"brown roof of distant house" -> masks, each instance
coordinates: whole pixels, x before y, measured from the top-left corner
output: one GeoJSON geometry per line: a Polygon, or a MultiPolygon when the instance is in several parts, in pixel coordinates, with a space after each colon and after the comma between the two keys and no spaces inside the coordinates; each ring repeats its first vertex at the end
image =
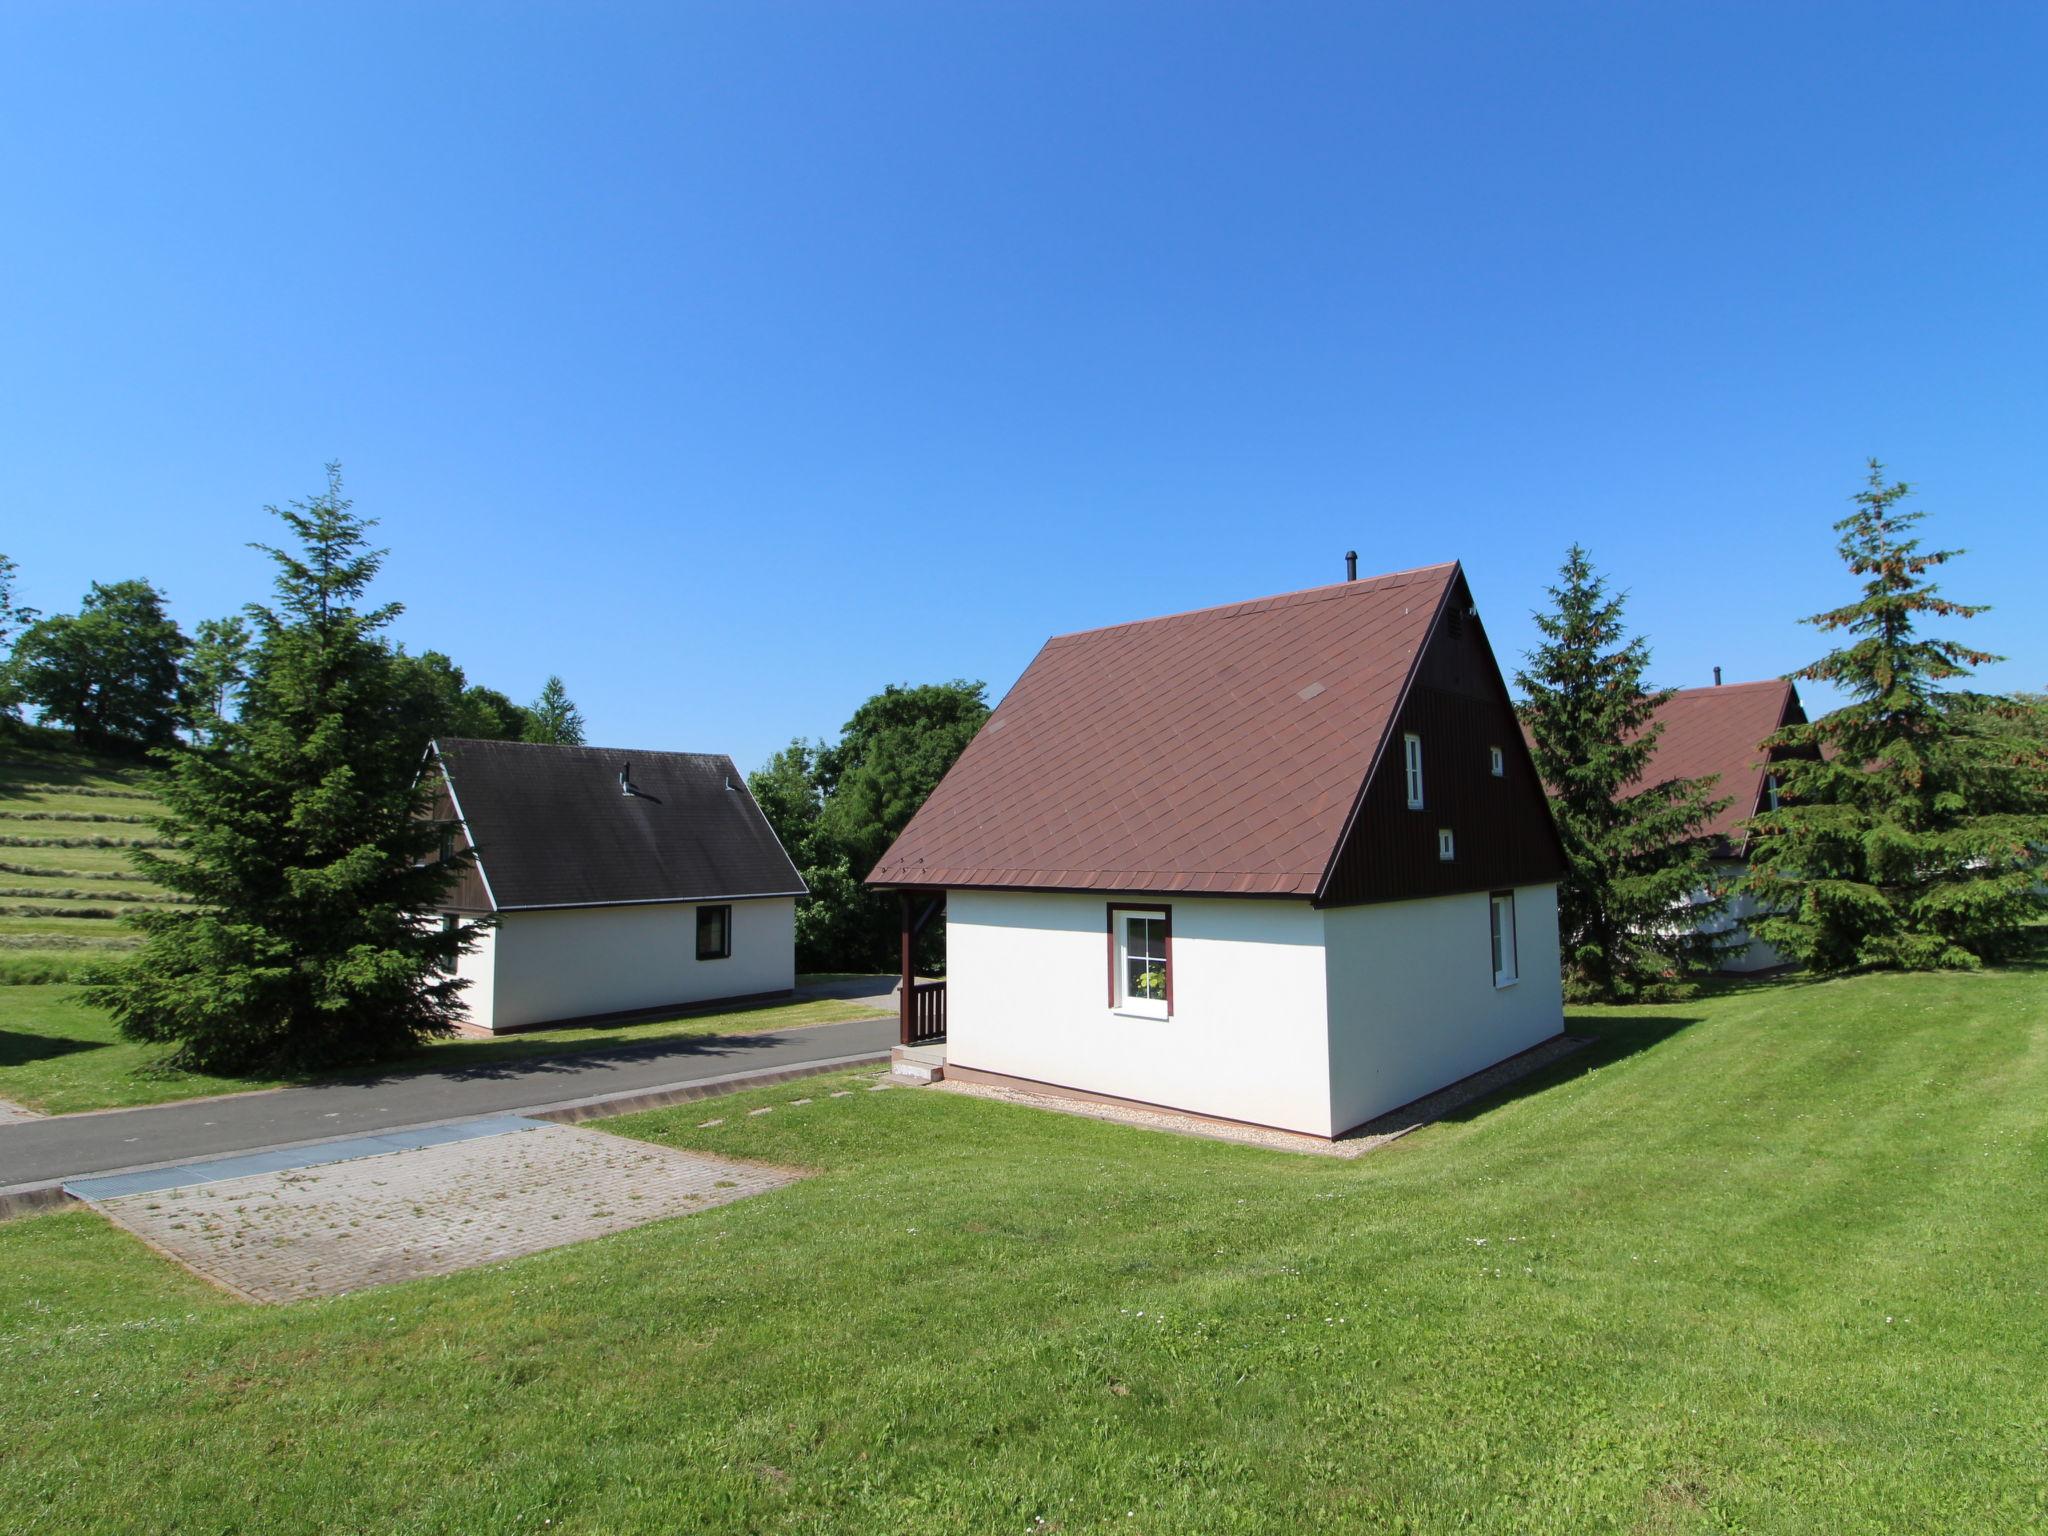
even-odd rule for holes
{"type": "Polygon", "coordinates": [[[495,910],[690,901],[805,894],[806,887],[729,756],[624,750],[443,737],[431,746],[447,777],[495,910]],[[624,793],[619,776],[629,768],[634,794],[624,793]]]}
{"type": "Polygon", "coordinates": [[[1707,829],[1732,849],[1744,840],[1738,825],[1757,813],[1765,786],[1768,756],[1760,744],[1783,724],[1805,720],[1793,684],[1781,679],[1677,690],[1654,716],[1664,728],[1640,781],[1645,787],[1670,780],[1717,776],[1712,798],[1731,800],[1707,829]]]}
{"type": "Polygon", "coordinates": [[[1043,649],[869,877],[874,884],[1312,896],[1333,859],[1441,604],[1459,575],[1453,563],[1055,638],[1043,649]]]}

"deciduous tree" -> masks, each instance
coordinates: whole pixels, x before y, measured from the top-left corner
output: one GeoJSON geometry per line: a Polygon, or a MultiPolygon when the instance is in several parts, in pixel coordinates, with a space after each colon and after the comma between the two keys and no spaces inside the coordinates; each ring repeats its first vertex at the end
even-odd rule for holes
{"type": "Polygon", "coordinates": [[[184,689],[190,721],[195,735],[202,741],[213,738],[221,721],[229,718],[247,678],[252,638],[246,621],[238,615],[198,623],[184,667],[184,689]]]}
{"type": "Polygon", "coordinates": [[[19,602],[16,596],[17,562],[0,553],[0,726],[16,719],[15,713],[22,699],[14,670],[14,655],[20,635],[37,619],[38,611],[19,602]]]}
{"type": "Polygon", "coordinates": [[[134,750],[171,745],[182,722],[181,665],[189,643],[165,610],[163,595],[144,579],[92,584],[77,614],[45,617],[26,630],[14,650],[14,674],[22,694],[45,718],[70,728],[84,745],[96,750],[134,750]]]}

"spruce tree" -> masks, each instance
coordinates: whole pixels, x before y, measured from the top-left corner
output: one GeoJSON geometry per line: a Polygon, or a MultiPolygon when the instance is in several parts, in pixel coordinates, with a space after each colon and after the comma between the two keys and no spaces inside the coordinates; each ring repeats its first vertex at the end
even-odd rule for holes
{"type": "Polygon", "coordinates": [[[1963,551],[1923,549],[1910,530],[1925,514],[1903,507],[1912,490],[1904,483],[1889,483],[1875,459],[1851,513],[1836,524],[1843,561],[1863,582],[1861,599],[1805,620],[1848,641],[1793,676],[1830,684],[1850,702],[1810,724],[1787,727],[1775,740],[1800,752],[1781,766],[1779,808],[1753,821],[1748,889],[1764,911],[1750,925],[1759,937],[1814,969],[1971,967],[2016,950],[2026,926],[2048,907],[2036,892],[2048,839],[2048,805],[2039,750],[2014,724],[2017,709],[1986,709],[1981,700],[1940,686],[2000,657],[1919,631],[1924,621],[1971,618],[1986,610],[1944,598],[1928,574],[1963,551]]]}
{"type": "Polygon", "coordinates": [[[1518,708],[1570,862],[1559,884],[1560,941],[1566,994],[1576,1001],[1626,1001],[1664,994],[1687,973],[1709,968],[1726,941],[1704,931],[1721,909],[1705,827],[1729,801],[1716,798],[1712,779],[1642,782],[1662,728],[1653,718],[1671,691],[1649,691],[1642,681],[1650,659],[1646,640],[1625,635],[1623,596],[1611,593],[1582,546],[1572,545],[1550,594],[1554,611],[1534,615],[1545,641],[1528,654],[1516,680],[1528,698],[1518,708]]]}
{"type": "Polygon", "coordinates": [[[133,1038],[177,1043],[174,1065],[217,1072],[296,1070],[366,1062],[403,1052],[451,1027],[459,1007],[452,963],[476,930],[431,920],[454,867],[437,859],[438,835],[419,776],[421,744],[405,731],[393,655],[378,635],[400,608],[361,606],[383,555],[364,544],[369,523],[352,515],[334,465],[325,495],[274,512],[289,528],[295,548],[264,548],[277,565],[275,606],[248,609],[256,640],[238,719],[214,721],[206,744],[176,753],[159,777],[171,852],[137,854],[142,872],[195,904],[149,912],[137,920],[144,937],[134,956],[90,978],[85,993],[133,1038]]]}
{"type": "Polygon", "coordinates": [[[584,721],[559,676],[549,675],[540,693],[526,709],[523,739],[535,743],[579,746],[584,744],[584,721]]]}

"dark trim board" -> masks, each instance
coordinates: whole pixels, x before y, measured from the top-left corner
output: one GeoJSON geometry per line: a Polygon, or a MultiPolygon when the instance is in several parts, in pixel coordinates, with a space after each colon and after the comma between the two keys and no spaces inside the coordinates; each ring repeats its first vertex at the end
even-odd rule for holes
{"type": "Polygon", "coordinates": [[[462,1032],[472,1038],[486,1038],[544,1029],[643,1022],[717,1011],[745,1004],[763,1004],[795,997],[796,989],[792,988],[657,1005],[625,1010],[536,1021],[492,1029],[479,1025],[466,1025],[462,1032]]]}

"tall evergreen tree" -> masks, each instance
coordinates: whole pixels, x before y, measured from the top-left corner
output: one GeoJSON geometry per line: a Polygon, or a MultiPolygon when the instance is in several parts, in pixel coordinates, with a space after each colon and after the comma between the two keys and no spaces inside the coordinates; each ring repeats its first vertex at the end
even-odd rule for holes
{"type": "Polygon", "coordinates": [[[181,668],[189,643],[165,609],[163,594],[143,579],[92,584],[77,615],[52,615],[30,626],[15,648],[13,673],[23,695],[49,720],[69,727],[83,744],[97,750],[131,750],[171,745],[184,718],[181,668]]]}
{"type": "Polygon", "coordinates": [[[1911,487],[1888,481],[1874,458],[1851,514],[1837,523],[1843,560],[1863,584],[1859,600],[1805,620],[1849,641],[1793,675],[1832,685],[1850,702],[1810,724],[1787,727],[1775,740],[1802,750],[1802,759],[1781,764],[1779,808],[1753,821],[1748,888],[1764,911],[1750,926],[1764,940],[1823,973],[1871,965],[1907,968],[1971,967],[2016,949],[2025,926],[2048,909],[2036,889],[2048,841],[2048,801],[2038,744],[2028,740],[2022,706],[1987,710],[1979,700],[1941,688],[1996,656],[1920,632],[1925,620],[1968,619],[1986,610],[1946,599],[1928,574],[1963,551],[1924,549],[1910,531],[1925,514],[1903,507],[1911,487]]]}
{"type": "Polygon", "coordinates": [[[559,676],[549,675],[540,693],[526,709],[523,739],[536,744],[584,745],[584,720],[568,694],[563,680],[559,676]]]}
{"type": "Polygon", "coordinates": [[[1625,635],[1623,596],[1611,592],[1582,547],[1574,544],[1550,593],[1554,611],[1534,615],[1545,641],[1528,654],[1516,680],[1528,698],[1519,707],[1570,863],[1559,884],[1560,939],[1567,996],[1578,1000],[1623,1001],[1655,995],[1683,975],[1712,965],[1722,940],[1704,931],[1721,909],[1705,828],[1729,802],[1715,797],[1711,778],[1642,782],[1662,728],[1653,718],[1671,690],[1651,691],[1642,681],[1651,657],[1644,637],[1625,635]]]}
{"type": "Polygon", "coordinates": [[[399,611],[398,605],[361,606],[383,555],[364,544],[369,527],[342,496],[338,466],[330,466],[326,494],[280,511],[295,547],[265,549],[278,566],[275,606],[249,609],[257,641],[242,709],[207,745],[178,754],[159,777],[173,854],[137,853],[142,872],[196,904],[152,911],[137,919],[144,941],[132,957],[90,979],[85,993],[135,1039],[176,1042],[178,1065],[214,1071],[291,1070],[370,1061],[401,1052],[451,1027],[460,986],[449,971],[476,930],[425,923],[455,870],[435,857],[439,839],[418,774],[421,744],[394,725],[403,696],[393,656],[378,634],[399,611]]]}

